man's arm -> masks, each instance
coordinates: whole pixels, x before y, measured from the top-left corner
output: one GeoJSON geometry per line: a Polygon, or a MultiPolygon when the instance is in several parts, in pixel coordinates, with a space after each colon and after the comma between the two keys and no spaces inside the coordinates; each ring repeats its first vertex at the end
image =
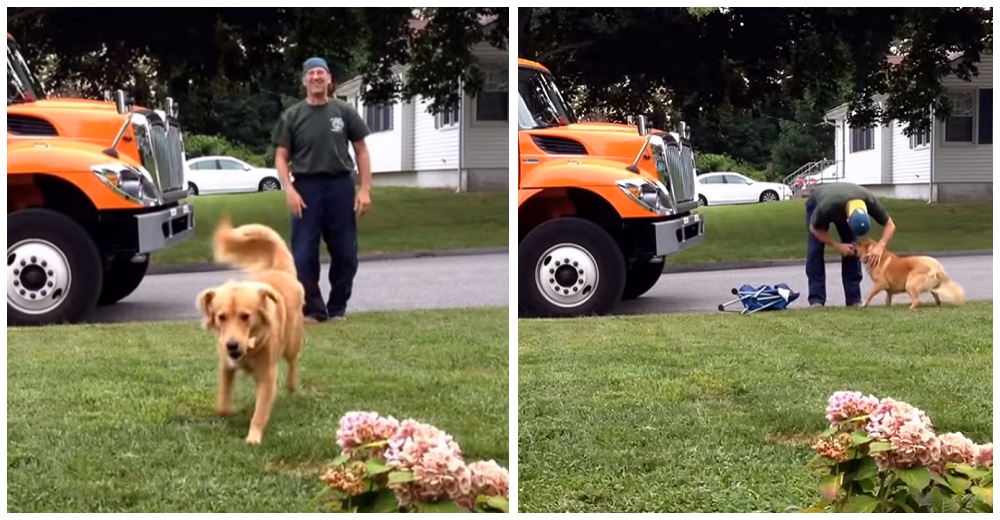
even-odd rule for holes
{"type": "Polygon", "coordinates": [[[811,222],[809,228],[810,232],[822,243],[827,246],[835,247],[836,243],[829,234],[827,230],[819,229],[815,227],[811,222]]]}
{"type": "Polygon", "coordinates": [[[882,235],[878,243],[884,247],[888,246],[892,239],[896,228],[894,223],[890,216],[887,221],[884,227],[882,235]]]}
{"type": "Polygon", "coordinates": [[[872,197],[872,200],[868,201],[869,211],[870,216],[884,228],[878,244],[884,248],[889,245],[894,235],[895,229],[895,225],[888,213],[878,199],[872,197]]]}
{"type": "Polygon", "coordinates": [[[371,174],[370,155],[366,144],[365,139],[370,134],[370,130],[364,120],[354,107],[348,106],[347,111],[347,137],[351,141],[355,154],[360,180],[360,190],[366,193],[370,193],[371,179],[371,174]]]}
{"type": "Polygon", "coordinates": [[[276,124],[272,133],[272,142],[276,146],[275,157],[275,168],[279,171],[279,176],[283,186],[287,190],[292,188],[290,173],[289,161],[291,144],[291,133],[288,125],[286,119],[288,113],[284,112],[281,116],[276,124]]]}
{"type": "Polygon", "coordinates": [[[275,167],[278,171],[280,179],[285,190],[294,189],[290,178],[289,157],[289,152],[288,148],[279,145],[276,150],[275,157],[275,167]]]}
{"type": "MultiPolygon", "coordinates": [[[[809,224],[809,230],[818,240],[826,246],[830,246],[838,250],[844,256],[854,254],[854,248],[853,244],[844,244],[835,242],[829,234],[828,229],[823,229],[818,227],[817,224],[820,224],[820,219],[816,213],[814,213],[809,224]]],[[[823,223],[829,226],[829,222],[824,221],[823,223]]]]}
{"type": "Polygon", "coordinates": [[[370,192],[371,180],[372,172],[371,174],[370,155],[364,138],[352,142],[353,147],[357,161],[357,166],[359,171],[360,183],[360,190],[366,192],[370,192]]]}

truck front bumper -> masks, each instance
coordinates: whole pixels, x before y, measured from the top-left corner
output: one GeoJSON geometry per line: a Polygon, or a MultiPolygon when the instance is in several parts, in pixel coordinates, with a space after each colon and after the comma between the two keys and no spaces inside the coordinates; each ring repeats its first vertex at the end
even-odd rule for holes
{"type": "Polygon", "coordinates": [[[703,240],[705,232],[703,215],[695,213],[678,219],[653,223],[656,256],[665,256],[683,251],[698,244],[703,240]]]}
{"type": "Polygon", "coordinates": [[[137,229],[138,249],[135,254],[144,254],[168,248],[190,238],[194,235],[194,209],[190,204],[183,202],[177,206],[154,212],[135,215],[137,229]]]}

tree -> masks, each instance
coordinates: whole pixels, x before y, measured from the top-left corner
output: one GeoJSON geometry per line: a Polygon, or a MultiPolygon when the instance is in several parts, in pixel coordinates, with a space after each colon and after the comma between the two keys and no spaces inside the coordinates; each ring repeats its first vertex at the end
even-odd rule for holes
{"type": "Polygon", "coordinates": [[[546,62],[567,86],[585,85],[592,91],[610,92],[627,80],[630,88],[613,102],[624,112],[651,104],[651,92],[668,88],[672,106],[690,120],[697,118],[696,113],[729,104],[738,109],[754,108],[782,98],[803,99],[808,93],[821,102],[847,78],[851,124],[862,125],[898,120],[912,133],[928,127],[932,112],[945,117],[951,110],[940,79],[953,73],[966,80],[977,74],[976,64],[992,35],[992,10],[977,8],[681,8],[660,7],[654,8],[522,8],[528,30],[519,43],[519,55],[546,62]],[[877,95],[889,96],[884,110],[874,102],[877,95]],[[893,52],[905,58],[890,61],[887,57],[893,52]]]}
{"type": "Polygon", "coordinates": [[[23,51],[31,61],[52,63],[47,84],[58,89],[68,84],[88,97],[102,98],[108,90],[126,87],[139,103],[148,105],[170,93],[184,108],[185,126],[198,132],[222,131],[239,121],[240,113],[272,123],[289,97],[301,96],[300,65],[307,56],[325,56],[330,62],[339,81],[361,74],[367,87],[362,96],[367,104],[421,96],[432,99],[431,111],[437,112],[457,106],[460,81],[466,92],[474,96],[482,86],[482,75],[471,49],[482,40],[505,49],[508,30],[508,8],[124,8],[105,10],[81,8],[8,8],[8,30],[23,43],[23,51]],[[407,83],[401,85],[393,71],[399,65],[408,65],[407,83]]]}

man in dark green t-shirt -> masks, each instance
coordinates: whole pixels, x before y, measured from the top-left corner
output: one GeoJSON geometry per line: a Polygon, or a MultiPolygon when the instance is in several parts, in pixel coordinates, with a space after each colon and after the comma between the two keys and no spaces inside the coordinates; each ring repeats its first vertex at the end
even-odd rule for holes
{"type": "Polygon", "coordinates": [[[819,185],[813,190],[806,203],[806,217],[809,229],[806,264],[809,293],[808,298],[811,307],[823,307],[826,300],[824,246],[828,245],[837,249],[842,254],[842,279],[844,287],[846,304],[850,306],[859,306],[862,298],[860,286],[862,275],[860,260],[853,245],[870,230],[872,218],[883,227],[883,233],[876,246],[868,254],[869,259],[879,259],[894,235],[895,225],[880,201],[868,190],[856,184],[844,182],[819,185]],[[840,242],[833,241],[828,232],[831,223],[837,228],[840,242]]]}
{"type": "Polygon", "coordinates": [[[291,214],[291,247],[300,281],[305,289],[306,301],[303,311],[308,321],[319,322],[329,319],[342,319],[345,315],[358,265],[358,250],[356,217],[365,214],[370,206],[371,171],[369,153],[364,139],[371,132],[354,107],[330,96],[334,82],[326,61],[321,58],[310,58],[303,63],[303,81],[308,97],[285,110],[274,129],[273,142],[276,147],[276,166],[286,191],[286,201],[291,214]],[[325,305],[319,287],[320,266],[319,253],[320,237],[325,241],[330,258],[329,281],[332,288],[325,305]],[[352,175],[356,166],[349,153],[349,145],[354,148],[360,179],[360,187],[356,194],[352,175]],[[294,169],[295,182],[290,180],[290,167],[294,169]]]}

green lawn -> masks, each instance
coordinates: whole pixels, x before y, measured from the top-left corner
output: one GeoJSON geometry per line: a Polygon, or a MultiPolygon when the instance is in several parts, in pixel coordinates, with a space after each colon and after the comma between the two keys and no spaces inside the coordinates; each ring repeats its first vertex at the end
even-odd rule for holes
{"type": "MultiPolygon", "coordinates": [[[[359,246],[362,254],[490,247],[506,247],[509,242],[509,197],[507,192],[457,193],[447,190],[388,187],[372,187],[372,210],[359,220],[359,246]]],[[[224,213],[231,214],[235,225],[254,222],[269,225],[288,239],[290,235],[290,219],[283,192],[201,196],[189,198],[196,210],[196,236],[176,246],[153,254],[153,264],[173,264],[211,261],[210,237],[219,218],[224,213]]],[[[325,245],[320,244],[321,254],[326,257],[325,245]]]]}
{"type": "Polygon", "coordinates": [[[829,395],[838,390],[858,391],[905,401],[927,412],[938,433],[961,431],[980,444],[993,441],[993,302],[975,302],[961,308],[926,308],[912,313],[903,305],[892,308],[793,310],[748,316],[714,314],[523,321],[519,322],[518,391],[518,507],[520,512],[781,512],[790,506],[804,507],[817,501],[816,478],[803,468],[811,457],[811,436],[826,429],[825,409],[829,395]]]}
{"type": "Polygon", "coordinates": [[[9,329],[7,351],[7,512],[314,512],[309,503],[322,486],[317,479],[323,463],[339,454],[334,435],[343,412],[366,409],[402,419],[410,417],[434,424],[453,435],[469,460],[492,459],[506,467],[509,459],[508,309],[501,309],[355,314],[345,323],[310,326],[301,365],[301,390],[290,396],[283,388],[285,365],[281,369],[281,387],[262,446],[250,447],[244,441],[253,404],[251,380],[238,378],[235,399],[240,414],[231,418],[215,417],[216,364],[214,340],[194,322],[9,329]]]}
{"type": "MultiPolygon", "coordinates": [[[[682,253],[668,257],[670,264],[695,264],[717,262],[799,259],[805,257],[808,232],[805,217],[805,199],[795,199],[778,203],[708,207],[699,210],[706,216],[706,236],[702,243],[682,253]]],[[[897,232],[889,248],[896,252],[911,252],[987,249],[993,249],[992,203],[930,204],[919,201],[891,199],[882,199],[897,226],[897,232]]],[[[881,236],[881,228],[875,223],[871,235],[876,238],[881,236]]],[[[833,256],[836,252],[829,247],[827,253],[833,256]]],[[[834,239],[838,238],[837,233],[831,228],[834,239]]]]}

